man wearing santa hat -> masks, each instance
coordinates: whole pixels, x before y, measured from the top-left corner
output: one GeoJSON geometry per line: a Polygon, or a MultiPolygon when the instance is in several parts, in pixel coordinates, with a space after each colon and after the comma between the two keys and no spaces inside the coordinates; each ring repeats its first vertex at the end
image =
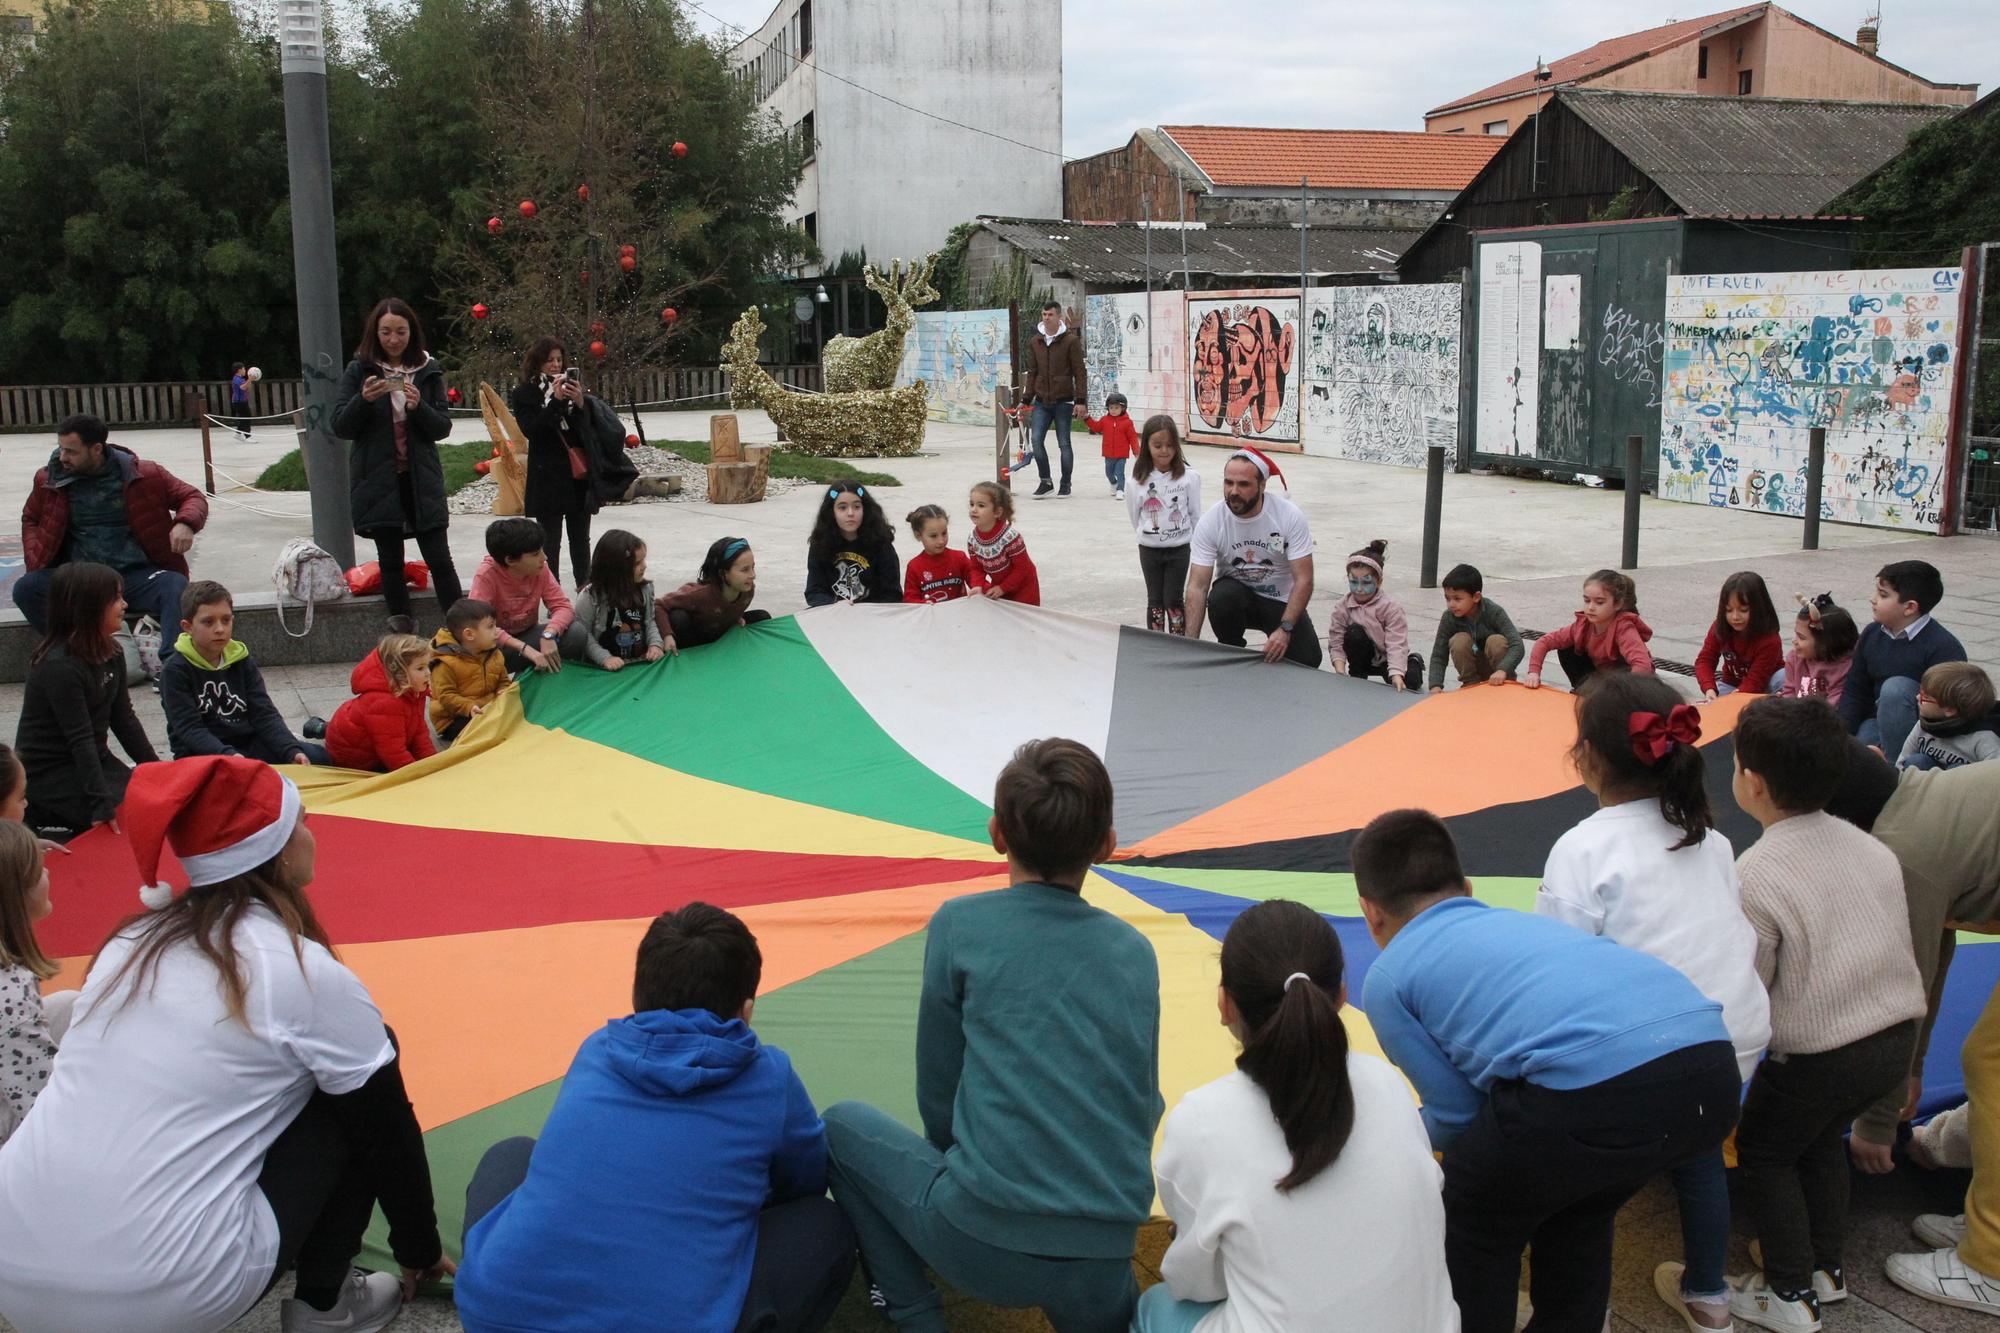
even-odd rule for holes
{"type": "Polygon", "coordinates": [[[1197,635],[1205,614],[1218,642],[1244,647],[1248,628],[1257,628],[1267,634],[1263,655],[1267,662],[1287,660],[1316,669],[1322,664],[1322,649],[1307,611],[1314,585],[1312,538],[1304,514],[1286,497],[1266,492],[1270,477],[1284,478],[1276,464],[1260,451],[1246,446],[1231,455],[1224,468],[1224,498],[1208,510],[1193,531],[1186,598],[1187,622],[1197,635]]]}

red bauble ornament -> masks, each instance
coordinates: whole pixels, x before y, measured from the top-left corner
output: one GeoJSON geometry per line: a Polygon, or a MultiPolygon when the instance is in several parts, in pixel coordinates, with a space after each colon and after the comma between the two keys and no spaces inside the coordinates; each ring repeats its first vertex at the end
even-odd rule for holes
{"type": "Polygon", "coordinates": [[[628,449],[640,447],[641,442],[640,437],[636,434],[628,434],[625,442],[628,449]]]}
{"type": "Polygon", "coordinates": [[[518,207],[520,215],[524,218],[533,218],[537,212],[537,207],[532,200],[522,200],[518,207]]]}
{"type": "Polygon", "coordinates": [[[632,255],[625,255],[620,257],[619,263],[620,267],[623,271],[628,273],[635,270],[637,264],[636,257],[632,255]]]}
{"type": "Polygon", "coordinates": [[[491,457],[496,458],[500,458],[502,451],[502,447],[497,444],[493,446],[491,457]]]}
{"type": "Polygon", "coordinates": [[[475,462],[474,469],[477,474],[484,476],[490,472],[492,459],[483,459],[475,462]]]}
{"type": "Polygon", "coordinates": [[[661,316],[662,322],[670,325],[676,322],[679,316],[676,310],[670,306],[661,310],[661,316]]]}
{"type": "Polygon", "coordinates": [[[577,195],[580,200],[588,201],[590,193],[589,186],[586,184],[577,186],[577,195]]]}
{"type": "Polygon", "coordinates": [[[580,285],[588,285],[591,276],[590,271],[586,270],[579,273],[579,279],[580,285]]]}
{"type": "Polygon", "coordinates": [[[604,341],[598,340],[589,343],[589,350],[593,358],[602,359],[606,354],[608,349],[604,341]]]}
{"type": "Polygon", "coordinates": [[[593,321],[589,327],[590,333],[594,335],[603,335],[607,330],[607,326],[601,321],[593,321]]]}
{"type": "Polygon", "coordinates": [[[456,388],[450,388],[447,392],[448,403],[457,404],[461,399],[461,391],[456,388]]]}
{"type": "Polygon", "coordinates": [[[489,309],[484,303],[475,303],[471,308],[470,313],[475,320],[485,320],[489,314],[489,309]]]}
{"type": "Polygon", "coordinates": [[[676,158],[685,158],[688,153],[688,146],[683,142],[677,141],[672,144],[671,151],[676,158]]]}
{"type": "Polygon", "coordinates": [[[621,256],[625,256],[636,255],[636,246],[632,244],[623,244],[619,247],[621,256]]]}
{"type": "Polygon", "coordinates": [[[498,235],[502,230],[503,226],[502,219],[497,216],[488,218],[486,225],[489,233],[498,235]]]}

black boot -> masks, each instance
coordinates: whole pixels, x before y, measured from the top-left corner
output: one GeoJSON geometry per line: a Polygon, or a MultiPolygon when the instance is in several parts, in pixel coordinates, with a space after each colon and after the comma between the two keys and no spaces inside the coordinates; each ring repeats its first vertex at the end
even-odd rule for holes
{"type": "Polygon", "coordinates": [[[318,741],[325,737],[327,725],[326,718],[315,716],[309,716],[305,721],[302,731],[303,739],[318,741]]]}
{"type": "Polygon", "coordinates": [[[1409,691],[1421,692],[1424,687],[1425,665],[1423,658],[1414,653],[1409,655],[1405,676],[1405,686],[1409,691]]]}
{"type": "Polygon", "coordinates": [[[405,614],[387,616],[387,632],[391,634],[399,634],[414,635],[416,631],[416,623],[413,616],[405,614]]]}

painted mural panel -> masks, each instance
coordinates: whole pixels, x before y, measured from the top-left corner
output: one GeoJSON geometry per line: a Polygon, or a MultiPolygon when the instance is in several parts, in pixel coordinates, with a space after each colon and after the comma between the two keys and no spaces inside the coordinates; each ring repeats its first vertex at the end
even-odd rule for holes
{"type": "Polygon", "coordinates": [[[1303,447],[1307,453],[1403,466],[1424,466],[1429,445],[1454,446],[1458,431],[1461,288],[1454,284],[1323,288],[1309,293],[1302,364],[1303,447]]]}
{"type": "Polygon", "coordinates": [[[1176,290],[1151,293],[1127,293],[1087,297],[1084,321],[1084,336],[1088,400],[1091,413],[1102,414],[1106,396],[1113,391],[1127,395],[1129,415],[1141,423],[1151,415],[1166,414],[1185,425],[1187,418],[1185,307],[1183,294],[1176,290]]]}
{"type": "Polygon", "coordinates": [[[1012,381],[1006,309],[972,311],[918,311],[914,326],[906,340],[896,382],[901,387],[922,378],[927,386],[927,416],[933,420],[990,425],[993,419],[994,390],[1012,381]]]}
{"type": "Polygon", "coordinates": [[[1242,292],[1191,296],[1186,299],[1188,411],[1188,436],[1219,443],[1241,440],[1296,449],[1300,436],[1299,336],[1300,302],[1297,294],[1242,292]]]}
{"type": "Polygon", "coordinates": [[[1937,530],[1943,505],[1950,411],[1957,379],[1958,311],[1962,269],[1940,269],[1671,276],[1667,288],[1659,494],[1666,499],[1797,516],[1803,514],[1809,428],[1828,430],[1821,518],[1883,527],[1937,530]]]}
{"type": "Polygon", "coordinates": [[[1497,242],[1479,245],[1479,330],[1475,450],[1484,454],[1536,457],[1539,408],[1539,359],[1542,288],[1542,248],[1537,242],[1497,242]]]}

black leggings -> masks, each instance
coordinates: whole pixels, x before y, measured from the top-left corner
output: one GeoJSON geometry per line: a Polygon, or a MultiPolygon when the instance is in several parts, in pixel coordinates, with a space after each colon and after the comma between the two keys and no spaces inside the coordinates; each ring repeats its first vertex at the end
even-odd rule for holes
{"type": "Polygon", "coordinates": [[[274,1141],[266,1155],[257,1181],[276,1219],[279,1235],[278,1256],[269,1287],[296,1264],[299,1286],[325,1288],[343,1283],[360,1248],[377,1201],[325,1092],[315,1091],[295,1120],[274,1141]]]}
{"type": "MultiPolygon", "coordinates": [[[[708,636],[699,631],[688,612],[676,608],[669,610],[668,615],[672,635],[678,648],[702,646],[716,641],[720,636],[708,636]]],[[[742,623],[747,626],[771,619],[770,612],[760,609],[744,612],[742,623]]]]}
{"type": "Polygon", "coordinates": [[[575,584],[580,590],[589,580],[592,516],[587,499],[587,481],[573,479],[567,508],[542,511],[532,516],[542,529],[547,562],[552,574],[560,580],[561,553],[565,526],[567,530],[571,551],[571,568],[575,584]]]}
{"type": "Polygon", "coordinates": [[[1184,544],[1172,547],[1138,546],[1139,560],[1145,582],[1148,607],[1158,606],[1176,610],[1182,609],[1190,558],[1190,545],[1184,544]]]}
{"type": "MultiPolygon", "coordinates": [[[[381,590],[390,615],[411,615],[411,601],[404,573],[405,536],[402,527],[387,529],[376,529],[367,534],[374,542],[381,574],[381,590]]],[[[440,527],[432,530],[416,532],[415,537],[421,556],[428,567],[441,610],[446,612],[464,595],[449,546],[448,528],[440,527]]],[[[412,483],[408,473],[399,476],[400,499],[406,522],[414,517],[416,507],[412,483]]]]}

